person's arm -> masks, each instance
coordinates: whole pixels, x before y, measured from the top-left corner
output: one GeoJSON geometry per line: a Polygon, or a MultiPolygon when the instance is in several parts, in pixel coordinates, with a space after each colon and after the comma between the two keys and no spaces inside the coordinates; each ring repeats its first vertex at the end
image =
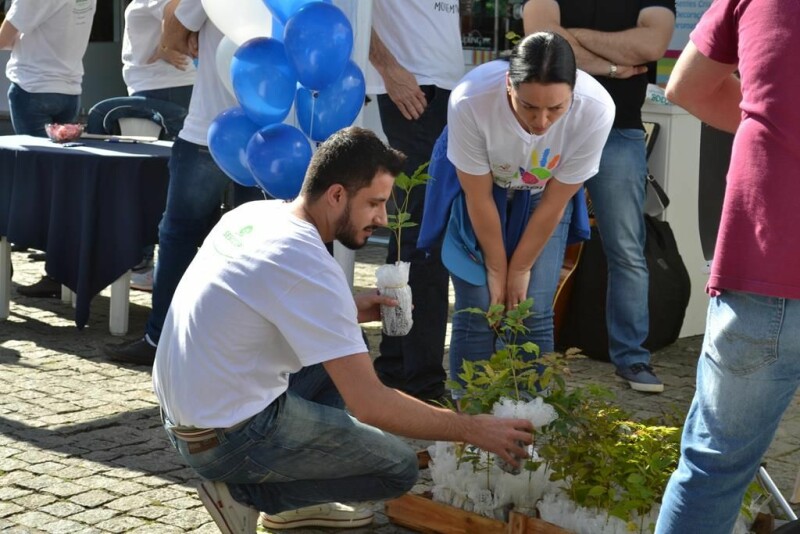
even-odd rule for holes
{"type": "Polygon", "coordinates": [[[507,262],[500,221],[500,217],[493,196],[493,179],[491,173],[480,175],[472,175],[457,169],[457,175],[465,196],[468,215],[477,239],[483,253],[487,276],[487,281],[491,304],[504,303],[507,271],[507,262]]]}
{"type": "Polygon", "coordinates": [[[531,444],[533,428],[530,421],[518,419],[502,419],[487,415],[471,416],[432,406],[382,384],[376,374],[368,354],[362,353],[326,361],[323,365],[342,396],[351,414],[361,422],[391,433],[414,439],[466,442],[495,453],[516,467],[519,463],[517,459],[526,457],[526,452],[520,443],[531,444]]]}
{"type": "Polygon", "coordinates": [[[608,76],[612,69],[612,64],[617,65],[616,77],[623,79],[646,72],[646,67],[639,64],[628,64],[611,60],[605,51],[599,52],[589,50],[577,39],[572,30],[568,30],[561,26],[561,16],[560,7],[556,0],[530,0],[525,4],[523,13],[524,31],[526,35],[539,31],[548,31],[560,34],[571,43],[576,58],[577,66],[590,74],[600,76],[608,76]]]}
{"type": "Polygon", "coordinates": [[[565,184],[560,182],[554,177],[547,184],[542,194],[542,199],[531,215],[524,232],[509,262],[507,278],[506,301],[507,308],[512,308],[527,298],[527,292],[530,280],[530,271],[556,227],[562,219],[566,205],[583,184],[565,184]]]}
{"type": "Polygon", "coordinates": [[[582,46],[570,32],[561,26],[561,20],[560,7],[556,0],[530,0],[524,5],[523,14],[523,22],[525,35],[541,31],[547,31],[559,34],[570,42],[576,57],[576,61],[579,68],[593,75],[607,75],[610,68],[610,61],[606,58],[590,51],[582,46]]]}
{"type": "Polygon", "coordinates": [[[5,50],[11,50],[19,34],[19,32],[15,26],[8,20],[4,20],[0,28],[0,49],[5,50]]]}
{"type": "Polygon", "coordinates": [[[675,21],[675,14],[668,8],[657,6],[641,9],[636,27],[616,32],[606,32],[583,28],[578,28],[569,30],[583,47],[595,53],[602,53],[607,59],[621,65],[640,65],[660,59],[665,52],[673,33],[675,21]]]}
{"type": "Polygon", "coordinates": [[[741,112],[740,105],[742,97],[740,80],[734,75],[737,65],[717,62],[703,55],[690,40],[683,50],[670,76],[666,89],[666,97],[672,102],[682,107],[704,122],[714,127],[735,134],[741,120],[741,112]]]}
{"type": "Polygon", "coordinates": [[[427,101],[424,93],[420,88],[413,74],[399,64],[394,56],[386,47],[373,28],[370,39],[369,60],[383,80],[388,96],[407,120],[416,120],[421,116],[427,106],[427,101]]]}
{"type": "Polygon", "coordinates": [[[197,34],[185,26],[177,16],[176,11],[181,0],[171,0],[164,10],[164,16],[162,24],[162,31],[160,45],[161,51],[174,51],[186,56],[197,57],[198,53],[198,49],[197,34]]]}

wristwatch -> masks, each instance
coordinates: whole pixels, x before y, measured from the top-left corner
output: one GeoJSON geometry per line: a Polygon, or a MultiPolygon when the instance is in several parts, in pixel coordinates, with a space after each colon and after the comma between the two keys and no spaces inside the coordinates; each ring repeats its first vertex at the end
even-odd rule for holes
{"type": "Polygon", "coordinates": [[[608,77],[613,78],[615,78],[617,74],[617,66],[614,62],[610,62],[609,68],[608,77]]]}

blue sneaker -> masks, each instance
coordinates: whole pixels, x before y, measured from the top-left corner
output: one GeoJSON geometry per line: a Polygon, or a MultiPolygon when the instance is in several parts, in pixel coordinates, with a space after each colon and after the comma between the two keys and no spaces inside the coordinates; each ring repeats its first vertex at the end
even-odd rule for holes
{"type": "Polygon", "coordinates": [[[636,363],[630,366],[616,369],[616,375],[627,381],[633,390],[642,392],[657,393],[663,392],[664,386],[662,382],[658,379],[650,365],[643,363],[636,363]]]}

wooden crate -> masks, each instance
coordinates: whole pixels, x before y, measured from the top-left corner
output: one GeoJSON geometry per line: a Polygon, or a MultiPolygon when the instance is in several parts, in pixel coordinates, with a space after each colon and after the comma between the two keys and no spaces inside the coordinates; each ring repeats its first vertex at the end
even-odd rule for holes
{"type": "Polygon", "coordinates": [[[492,519],[437,502],[426,496],[407,494],[399,498],[386,502],[386,514],[391,522],[409,529],[426,534],[571,534],[571,532],[545,521],[512,511],[508,522],[492,519]]]}
{"type": "MultiPolygon", "coordinates": [[[[391,522],[403,527],[425,534],[573,534],[572,532],[551,523],[519,513],[511,512],[508,522],[489,518],[434,501],[427,495],[407,494],[399,498],[385,502],[385,512],[391,522]]],[[[756,534],[770,534],[774,527],[773,516],[760,512],[750,530],[756,534]]]]}

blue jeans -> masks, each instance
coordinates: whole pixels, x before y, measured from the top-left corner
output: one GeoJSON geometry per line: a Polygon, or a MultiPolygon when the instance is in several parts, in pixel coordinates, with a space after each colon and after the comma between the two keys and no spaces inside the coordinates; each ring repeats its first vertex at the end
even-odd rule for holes
{"type": "Polygon", "coordinates": [[[782,415],[794,396],[800,382],[800,301],[731,291],[726,291],[710,300],[704,343],[698,364],[696,391],[683,431],[680,463],[668,483],[655,533],[698,534],[731,533],[743,496],[774,436],[782,415]]]}
{"type": "Polygon", "coordinates": [[[89,110],[87,128],[87,133],[110,134],[119,133],[118,122],[119,118],[144,118],[161,125],[164,130],[164,137],[168,139],[174,139],[182,128],[187,113],[192,90],[192,86],[177,87],[137,92],[130,96],[105,99],[97,103],[89,110]]]}
{"type": "Polygon", "coordinates": [[[80,96],[55,93],[30,93],[15,84],[11,83],[8,90],[9,109],[13,128],[16,134],[46,137],[45,124],[52,123],[75,123],[80,110],[80,96]]]}
{"type": "MultiPolygon", "coordinates": [[[[170,175],[166,207],[159,226],[159,256],[155,267],[152,300],[152,309],[146,325],[146,333],[152,342],[157,343],[175,290],[183,274],[193,259],[200,246],[219,216],[223,193],[231,182],[225,173],[215,164],[207,147],[178,138],[174,142],[169,163],[170,175]]],[[[244,188],[239,186],[247,201],[264,197],[257,188],[244,188]]]]}
{"type": "MultiPolygon", "coordinates": [[[[557,287],[563,262],[569,225],[572,214],[572,203],[568,202],[563,216],[532,267],[527,296],[533,299],[532,316],[525,321],[525,326],[529,329],[527,335],[518,337],[515,343],[520,344],[530,341],[538,345],[542,354],[554,351],[553,326],[553,301],[557,287]]],[[[451,274],[455,292],[455,313],[452,320],[452,333],[449,353],[450,357],[450,375],[453,380],[460,380],[457,375],[461,372],[463,360],[474,361],[487,360],[497,347],[497,340],[494,333],[483,316],[479,314],[459,311],[473,306],[486,311],[490,303],[490,296],[488,286],[475,286],[451,274]]],[[[540,194],[533,197],[531,210],[534,210],[542,198],[540,194]]]]}
{"type": "MultiPolygon", "coordinates": [[[[413,296],[413,327],[407,336],[395,337],[383,335],[380,347],[380,356],[373,362],[377,373],[387,385],[398,388],[418,398],[437,398],[444,394],[445,373],[443,363],[448,310],[448,272],[442,264],[439,250],[434,250],[427,256],[416,248],[419,226],[402,229],[400,258],[411,263],[409,283],[413,296]]],[[[387,95],[378,95],[378,102],[382,126],[390,145],[407,155],[404,170],[409,176],[422,164],[430,160],[433,147],[446,123],[449,91],[431,85],[422,87],[428,102],[427,108],[419,119],[410,121],[404,118],[396,106],[387,95]]],[[[425,187],[417,187],[412,191],[408,206],[412,221],[420,224],[424,207],[425,187]]],[[[394,263],[398,258],[396,238],[391,235],[386,263],[394,263]]],[[[404,196],[396,190],[399,203],[404,196]]]]}
{"type": "Polygon", "coordinates": [[[643,214],[647,170],[644,131],[637,129],[612,129],[604,148],[598,174],[587,181],[587,188],[593,205],[598,228],[607,260],[608,274],[606,308],[606,319],[609,342],[609,357],[616,367],[625,367],[638,363],[649,363],[650,353],[642,345],[647,337],[649,329],[648,295],[649,287],[649,278],[644,252],[646,233],[643,214]]]}
{"type": "Polygon", "coordinates": [[[345,412],[340,398],[322,365],[315,365],[304,369],[291,377],[289,390],[241,427],[231,431],[216,430],[220,445],[207,451],[190,454],[185,443],[170,434],[171,423],[165,424],[171,439],[182,457],[202,478],[226,482],[233,499],[271,514],[324,502],[380,500],[399,496],[411,489],[418,479],[417,455],[406,443],[394,436],[360,422],[345,412]]]}

